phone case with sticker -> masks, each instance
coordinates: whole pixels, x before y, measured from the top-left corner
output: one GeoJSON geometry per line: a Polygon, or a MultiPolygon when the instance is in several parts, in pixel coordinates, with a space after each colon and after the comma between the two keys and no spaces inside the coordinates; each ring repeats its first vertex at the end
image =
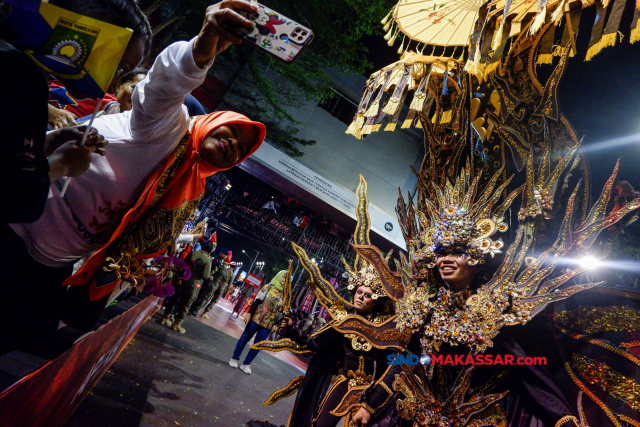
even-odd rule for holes
{"type": "Polygon", "coordinates": [[[256,24],[253,29],[240,28],[241,36],[244,41],[250,43],[283,61],[289,63],[293,62],[297,57],[311,42],[313,38],[313,32],[309,29],[261,4],[253,3],[258,7],[258,11],[253,13],[242,11],[238,12],[256,24]]]}

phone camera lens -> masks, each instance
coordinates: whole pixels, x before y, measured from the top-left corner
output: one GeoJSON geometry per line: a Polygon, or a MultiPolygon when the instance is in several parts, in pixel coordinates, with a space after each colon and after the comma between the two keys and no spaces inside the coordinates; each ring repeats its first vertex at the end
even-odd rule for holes
{"type": "Polygon", "coordinates": [[[306,36],[307,34],[306,30],[305,32],[304,30],[302,33],[302,36],[306,36]]]}
{"type": "Polygon", "coordinates": [[[280,39],[286,42],[289,38],[286,34],[281,34],[280,37],[280,39]]]}

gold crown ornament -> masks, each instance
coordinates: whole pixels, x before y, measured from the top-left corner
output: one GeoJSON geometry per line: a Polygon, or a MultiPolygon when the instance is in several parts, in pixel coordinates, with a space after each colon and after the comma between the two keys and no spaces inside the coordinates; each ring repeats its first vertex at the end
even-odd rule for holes
{"type": "Polygon", "coordinates": [[[426,212],[416,211],[421,223],[420,241],[416,242],[418,247],[414,262],[424,263],[427,268],[434,268],[439,254],[448,249],[462,246],[469,265],[483,264],[488,255],[495,256],[504,246],[503,240],[492,237],[498,232],[505,232],[509,228],[504,219],[504,214],[518,194],[520,189],[513,191],[498,208],[493,209],[495,204],[500,198],[504,190],[510,182],[511,177],[494,191],[495,185],[503,171],[499,170],[491,179],[480,195],[476,197],[481,174],[478,174],[470,185],[470,170],[467,165],[453,185],[448,181],[444,187],[433,184],[435,191],[435,200],[425,199],[426,212]]]}
{"type": "Polygon", "coordinates": [[[354,292],[359,286],[366,286],[372,290],[372,294],[371,298],[374,300],[387,296],[387,295],[374,268],[370,266],[367,266],[362,268],[354,274],[350,274],[347,289],[354,292]]]}

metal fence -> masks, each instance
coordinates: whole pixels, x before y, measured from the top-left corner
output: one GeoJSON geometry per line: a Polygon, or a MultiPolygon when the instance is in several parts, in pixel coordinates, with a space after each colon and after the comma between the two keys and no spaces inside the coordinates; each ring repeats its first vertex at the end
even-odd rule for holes
{"type": "Polygon", "coordinates": [[[342,256],[352,265],[356,252],[350,247],[353,237],[352,233],[342,229],[335,224],[323,218],[312,210],[243,171],[235,169],[231,171],[214,175],[207,180],[206,192],[201,205],[201,216],[216,217],[232,223],[241,228],[248,234],[272,246],[292,254],[291,241],[301,246],[327,276],[340,277],[346,271],[341,261],[342,256]]]}

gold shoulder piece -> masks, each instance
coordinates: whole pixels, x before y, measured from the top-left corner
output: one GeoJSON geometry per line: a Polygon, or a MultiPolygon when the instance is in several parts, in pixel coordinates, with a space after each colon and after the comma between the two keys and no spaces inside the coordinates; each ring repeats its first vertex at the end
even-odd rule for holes
{"type": "Polygon", "coordinates": [[[264,404],[265,406],[270,405],[280,400],[290,396],[297,392],[304,378],[304,375],[293,378],[285,387],[278,390],[271,394],[271,395],[264,404]]]}
{"type": "Polygon", "coordinates": [[[283,289],[283,296],[282,309],[284,314],[291,314],[291,288],[292,266],[293,260],[291,259],[289,263],[287,272],[285,276],[285,281],[283,289]]]}
{"type": "Polygon", "coordinates": [[[258,350],[262,350],[276,352],[288,350],[296,354],[308,354],[313,353],[305,348],[305,347],[298,344],[289,339],[282,339],[277,341],[269,341],[267,340],[251,345],[250,349],[258,350]]]}
{"type": "Polygon", "coordinates": [[[322,305],[328,310],[332,317],[337,318],[342,318],[347,315],[347,310],[353,308],[353,305],[345,300],[338,294],[330,283],[323,278],[317,265],[309,259],[304,249],[292,242],[292,246],[295,252],[305,269],[311,277],[309,283],[312,290],[322,305]]]}
{"type": "MultiPolygon", "coordinates": [[[[371,223],[368,211],[368,207],[369,203],[367,193],[367,184],[364,178],[360,174],[360,181],[356,192],[357,194],[357,200],[356,213],[357,223],[354,235],[354,243],[357,245],[370,245],[370,231],[371,223]]],[[[362,268],[366,267],[366,261],[364,264],[358,255],[356,258],[354,267],[357,272],[362,268]]]]}

